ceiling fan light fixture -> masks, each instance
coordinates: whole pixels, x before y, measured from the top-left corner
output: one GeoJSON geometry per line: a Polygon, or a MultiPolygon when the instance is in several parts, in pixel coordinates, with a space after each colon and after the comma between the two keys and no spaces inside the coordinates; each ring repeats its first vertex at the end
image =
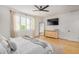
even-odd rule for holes
{"type": "Polygon", "coordinates": [[[33,5],[38,9],[36,10],[32,10],[35,11],[39,11],[48,12],[50,11],[45,9],[48,8],[50,6],[48,5],[43,5],[37,6],[39,5],[33,5]]]}

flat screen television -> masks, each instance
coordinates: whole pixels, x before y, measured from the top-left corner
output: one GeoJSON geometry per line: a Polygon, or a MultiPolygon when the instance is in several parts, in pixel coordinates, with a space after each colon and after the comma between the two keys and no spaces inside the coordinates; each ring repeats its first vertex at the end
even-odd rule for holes
{"type": "Polygon", "coordinates": [[[55,18],[51,19],[48,19],[47,22],[48,25],[59,25],[59,18],[55,18]]]}

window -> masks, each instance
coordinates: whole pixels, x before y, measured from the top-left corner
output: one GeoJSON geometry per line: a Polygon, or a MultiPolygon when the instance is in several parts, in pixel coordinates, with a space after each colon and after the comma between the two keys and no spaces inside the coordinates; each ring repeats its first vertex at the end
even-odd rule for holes
{"type": "Polygon", "coordinates": [[[16,15],[15,18],[15,22],[16,28],[15,26],[16,31],[19,31],[20,29],[20,16],[16,15]]]}
{"type": "Polygon", "coordinates": [[[31,30],[31,19],[27,17],[27,21],[26,19],[27,25],[27,30],[31,30]]]}
{"type": "Polygon", "coordinates": [[[21,22],[20,26],[20,30],[25,31],[26,29],[26,17],[22,16],[21,17],[20,22],[21,22]]]}
{"type": "Polygon", "coordinates": [[[34,19],[31,17],[30,17],[23,15],[16,14],[16,22],[15,20],[16,27],[16,31],[24,31],[29,30],[29,31],[34,28],[33,24],[34,26],[34,19]]]}

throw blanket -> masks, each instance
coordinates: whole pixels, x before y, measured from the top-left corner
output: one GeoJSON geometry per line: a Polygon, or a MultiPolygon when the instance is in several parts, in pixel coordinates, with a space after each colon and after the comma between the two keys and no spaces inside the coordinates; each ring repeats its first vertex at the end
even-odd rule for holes
{"type": "Polygon", "coordinates": [[[51,45],[47,42],[37,38],[35,39],[31,38],[27,36],[28,37],[23,37],[23,38],[32,42],[33,43],[41,46],[49,52],[47,53],[53,53],[54,51],[53,52],[54,49],[52,45],[51,45]]]}

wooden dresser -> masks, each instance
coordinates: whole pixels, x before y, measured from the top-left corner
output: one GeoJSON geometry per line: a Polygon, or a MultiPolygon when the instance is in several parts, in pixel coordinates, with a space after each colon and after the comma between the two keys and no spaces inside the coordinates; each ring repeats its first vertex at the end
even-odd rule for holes
{"type": "Polygon", "coordinates": [[[44,35],[47,37],[56,38],[58,38],[58,31],[46,30],[45,31],[44,35]]]}

